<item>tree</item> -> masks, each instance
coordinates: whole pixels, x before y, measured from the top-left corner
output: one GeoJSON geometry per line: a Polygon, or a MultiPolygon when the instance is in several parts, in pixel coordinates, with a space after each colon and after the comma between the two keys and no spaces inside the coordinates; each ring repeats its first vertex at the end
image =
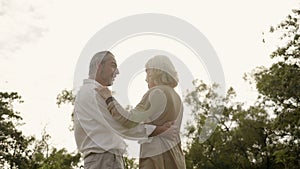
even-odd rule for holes
{"type": "Polygon", "coordinates": [[[39,169],[64,169],[77,168],[81,155],[78,153],[68,153],[66,149],[63,148],[59,150],[58,149],[54,147],[50,147],[50,144],[47,142],[49,141],[51,137],[50,135],[46,133],[45,129],[44,129],[41,140],[36,140],[34,146],[32,157],[32,167],[30,168],[39,169]]]}
{"type": "Polygon", "coordinates": [[[0,151],[0,168],[14,168],[49,169],[68,169],[77,167],[79,160],[80,156],[79,154],[69,153],[64,149],[57,150],[56,148],[50,146],[48,142],[50,136],[44,131],[42,136],[42,140],[38,140],[34,137],[30,136],[26,136],[17,128],[21,123],[22,118],[19,113],[13,110],[13,103],[16,102],[22,103],[21,98],[16,92],[10,93],[4,92],[0,92],[0,151]]]}
{"type": "Polygon", "coordinates": [[[276,116],[272,128],[275,132],[274,138],[277,143],[274,154],[277,163],[280,164],[286,168],[300,168],[300,98],[300,38],[300,31],[299,27],[300,21],[300,9],[294,9],[292,14],[287,16],[287,18],[275,27],[270,27],[270,32],[279,34],[280,39],[280,43],[277,49],[271,54],[271,58],[279,60],[269,68],[256,69],[253,74],[256,83],[256,87],[259,92],[261,97],[264,101],[264,104],[269,107],[271,106],[273,111],[276,116]]]}
{"type": "Polygon", "coordinates": [[[296,169],[300,167],[300,150],[299,146],[300,142],[300,110],[299,106],[300,96],[300,41],[299,43],[300,32],[299,28],[300,10],[293,10],[293,14],[289,16],[276,27],[271,27],[270,32],[275,33],[279,33],[280,41],[278,49],[271,54],[271,58],[278,60],[270,68],[262,67],[256,68],[246,79],[250,79],[254,82],[259,93],[257,100],[252,106],[246,107],[241,103],[234,101],[235,93],[231,87],[224,98],[219,98],[214,91],[216,87],[207,85],[200,81],[195,81],[195,89],[188,94],[185,101],[191,106],[194,118],[194,123],[189,123],[186,128],[186,136],[190,138],[187,145],[186,155],[187,167],[191,169],[210,168],[274,168],[296,169]],[[210,108],[217,109],[216,105],[212,104],[215,99],[223,100],[225,106],[222,116],[215,116],[218,121],[217,127],[213,134],[206,142],[202,143],[198,137],[203,130],[203,126],[206,119],[209,118],[209,112],[210,108]]]}
{"type": "Polygon", "coordinates": [[[18,123],[22,118],[18,112],[13,111],[12,105],[14,101],[18,102],[22,102],[20,96],[15,93],[0,92],[0,151],[0,168],[10,167],[11,168],[17,167],[18,168],[28,168],[30,164],[30,154],[33,152],[27,148],[34,141],[34,137],[25,137],[21,131],[17,129],[18,123]]]}
{"type": "Polygon", "coordinates": [[[223,168],[270,168],[269,156],[267,152],[267,147],[269,135],[268,127],[269,117],[266,111],[260,105],[252,106],[246,109],[242,103],[234,101],[236,95],[235,91],[231,88],[227,91],[227,94],[224,99],[215,92],[217,85],[209,86],[201,81],[195,81],[195,90],[192,91],[187,95],[185,100],[187,104],[191,106],[193,115],[195,120],[194,123],[187,123],[185,136],[189,139],[186,152],[186,161],[188,169],[202,169],[206,168],[210,169],[223,168]],[[202,143],[198,137],[203,130],[204,121],[210,116],[209,111],[219,105],[212,104],[217,99],[221,100],[224,104],[224,107],[222,115],[215,116],[218,122],[217,127],[209,139],[202,143]]]}

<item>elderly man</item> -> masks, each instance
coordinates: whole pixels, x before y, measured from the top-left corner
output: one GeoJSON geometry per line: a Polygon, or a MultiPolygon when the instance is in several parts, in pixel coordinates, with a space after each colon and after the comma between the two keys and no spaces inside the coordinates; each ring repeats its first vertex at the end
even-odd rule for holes
{"type": "Polygon", "coordinates": [[[84,161],[84,168],[89,169],[124,169],[124,166],[122,156],[125,150],[126,145],[123,139],[120,135],[131,136],[137,138],[146,138],[149,136],[155,136],[167,130],[171,126],[172,122],[167,122],[161,126],[145,125],[139,125],[129,130],[121,125],[115,120],[111,116],[107,109],[107,106],[104,99],[98,95],[95,89],[100,86],[101,87],[111,86],[115,78],[119,73],[114,55],[108,51],[103,51],[95,54],[90,62],[89,73],[89,78],[84,80],[83,84],[76,96],[74,114],[74,126],[76,143],[79,151],[83,153],[84,161]]]}

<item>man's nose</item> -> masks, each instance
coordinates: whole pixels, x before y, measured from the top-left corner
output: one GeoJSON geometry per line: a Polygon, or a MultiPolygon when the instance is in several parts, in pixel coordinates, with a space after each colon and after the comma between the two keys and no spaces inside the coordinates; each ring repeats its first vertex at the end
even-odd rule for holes
{"type": "Polygon", "coordinates": [[[120,74],[118,67],[115,72],[116,75],[120,74]]]}

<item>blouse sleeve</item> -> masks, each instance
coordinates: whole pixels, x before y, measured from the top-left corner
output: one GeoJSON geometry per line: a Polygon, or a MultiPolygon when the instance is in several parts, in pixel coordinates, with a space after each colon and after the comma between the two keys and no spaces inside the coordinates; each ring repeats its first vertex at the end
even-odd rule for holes
{"type": "Polygon", "coordinates": [[[167,100],[165,95],[163,91],[159,89],[152,89],[154,90],[149,90],[143,97],[142,99],[137,106],[133,109],[129,111],[125,110],[116,100],[113,101],[108,104],[108,109],[113,118],[117,121],[123,126],[127,128],[132,128],[143,122],[147,121],[151,118],[152,119],[156,119],[152,117],[159,117],[164,111],[166,106],[167,100]]]}

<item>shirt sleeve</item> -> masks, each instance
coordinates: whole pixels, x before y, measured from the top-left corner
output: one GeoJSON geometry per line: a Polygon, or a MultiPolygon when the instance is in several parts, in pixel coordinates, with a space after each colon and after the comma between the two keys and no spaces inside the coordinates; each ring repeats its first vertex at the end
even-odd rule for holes
{"type": "MultiPolygon", "coordinates": [[[[108,109],[109,109],[106,104],[104,100],[101,96],[97,95],[96,94],[96,98],[99,110],[100,110],[101,115],[105,122],[104,123],[116,133],[120,135],[125,138],[133,139],[134,140],[138,140],[148,138],[148,136],[156,129],[156,125],[152,125],[136,123],[129,128],[125,127],[118,122],[114,117],[113,119],[108,109]]],[[[128,112],[124,110],[120,104],[120,108],[126,112],[128,112]]],[[[93,118],[99,119],[99,117],[95,117],[93,118]]],[[[120,117],[120,121],[122,119],[124,119],[120,117]]],[[[102,120],[98,121],[101,122],[104,121],[102,120]]],[[[116,118],[118,117],[117,115],[116,118]]],[[[127,123],[130,124],[132,123],[127,123]]]]}
{"type": "MultiPolygon", "coordinates": [[[[155,119],[161,115],[165,110],[167,102],[166,96],[165,95],[163,91],[159,89],[154,89],[156,90],[149,90],[143,97],[139,104],[133,109],[129,111],[125,110],[116,100],[113,101],[108,104],[108,109],[113,118],[117,121],[123,126],[127,128],[132,128],[136,126],[142,122],[148,121],[149,123],[149,119],[155,119]]],[[[153,127],[151,128],[151,130],[149,126],[145,127],[149,132],[151,131],[150,135],[153,131],[153,127]]]]}
{"type": "Polygon", "coordinates": [[[144,125],[144,126],[146,130],[146,135],[148,136],[153,133],[153,132],[156,128],[156,126],[147,124],[144,125]]]}
{"type": "Polygon", "coordinates": [[[142,138],[146,138],[155,130],[156,126],[147,125],[143,124],[136,125],[136,126],[129,129],[123,126],[114,119],[111,115],[107,109],[107,106],[104,100],[101,96],[97,95],[97,94],[93,87],[92,89],[88,88],[81,91],[76,97],[74,110],[76,110],[76,113],[74,113],[75,122],[84,128],[84,132],[93,140],[97,142],[105,142],[108,146],[111,141],[112,135],[114,133],[120,136],[130,138],[135,140],[139,140],[142,138]],[[99,138],[95,133],[100,133],[110,135],[107,137],[102,137],[100,141],[99,138]]]}

